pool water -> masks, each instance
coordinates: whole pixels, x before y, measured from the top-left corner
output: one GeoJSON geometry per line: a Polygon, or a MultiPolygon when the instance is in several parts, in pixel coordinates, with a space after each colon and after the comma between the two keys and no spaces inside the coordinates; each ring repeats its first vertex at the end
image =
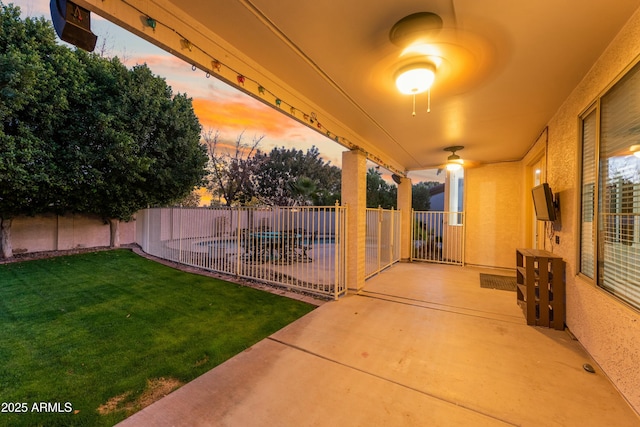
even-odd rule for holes
{"type": "MultiPolygon", "coordinates": [[[[217,240],[208,240],[202,241],[197,243],[198,246],[203,246],[221,248],[234,249],[237,245],[237,239],[219,239],[217,240]]],[[[335,237],[317,237],[315,238],[306,238],[302,241],[304,245],[327,244],[331,244],[335,243],[335,237]]]]}

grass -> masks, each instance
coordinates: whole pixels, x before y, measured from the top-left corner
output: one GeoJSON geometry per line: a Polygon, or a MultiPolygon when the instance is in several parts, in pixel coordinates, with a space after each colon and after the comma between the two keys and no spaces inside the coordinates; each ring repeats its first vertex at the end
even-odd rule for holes
{"type": "Polygon", "coordinates": [[[117,250],[0,265],[0,425],[21,426],[112,426],[140,408],[143,400],[154,400],[153,394],[167,393],[174,385],[188,382],[312,310],[313,306],[273,294],[207,277],[181,272],[138,256],[127,250],[117,250]],[[15,413],[15,409],[26,409],[25,413],[15,413]]]}

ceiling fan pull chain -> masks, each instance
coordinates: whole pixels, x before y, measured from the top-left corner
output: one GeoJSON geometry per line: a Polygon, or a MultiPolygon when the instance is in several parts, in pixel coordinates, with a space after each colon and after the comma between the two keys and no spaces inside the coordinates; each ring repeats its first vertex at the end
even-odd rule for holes
{"type": "Polygon", "coordinates": [[[428,105],[427,112],[430,113],[431,109],[431,92],[429,88],[428,93],[428,105]]]}
{"type": "Polygon", "coordinates": [[[416,101],[416,96],[414,92],[413,97],[413,109],[412,116],[415,116],[416,114],[416,107],[415,109],[416,101]]]}

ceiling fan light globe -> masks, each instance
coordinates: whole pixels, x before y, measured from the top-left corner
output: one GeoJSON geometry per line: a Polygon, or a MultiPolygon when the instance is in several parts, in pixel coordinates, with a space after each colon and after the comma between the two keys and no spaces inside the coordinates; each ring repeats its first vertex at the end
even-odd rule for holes
{"type": "Polygon", "coordinates": [[[446,164],[446,169],[451,172],[460,170],[462,168],[462,164],[454,162],[450,162],[446,164]]]}
{"type": "Polygon", "coordinates": [[[401,70],[396,77],[396,86],[401,93],[409,95],[422,93],[430,89],[435,79],[435,73],[432,65],[426,64],[416,64],[401,70]]]}

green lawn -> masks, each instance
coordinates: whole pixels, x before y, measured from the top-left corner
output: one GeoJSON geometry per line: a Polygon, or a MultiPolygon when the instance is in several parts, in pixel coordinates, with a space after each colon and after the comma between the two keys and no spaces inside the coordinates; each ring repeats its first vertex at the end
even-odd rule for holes
{"type": "Polygon", "coordinates": [[[0,426],[111,426],[139,409],[139,400],[148,400],[154,383],[188,382],[312,310],[311,305],[254,289],[202,276],[184,273],[143,258],[127,250],[116,250],[0,265],[0,412],[0,426]],[[107,407],[100,415],[98,408],[108,403],[107,407]]]}

